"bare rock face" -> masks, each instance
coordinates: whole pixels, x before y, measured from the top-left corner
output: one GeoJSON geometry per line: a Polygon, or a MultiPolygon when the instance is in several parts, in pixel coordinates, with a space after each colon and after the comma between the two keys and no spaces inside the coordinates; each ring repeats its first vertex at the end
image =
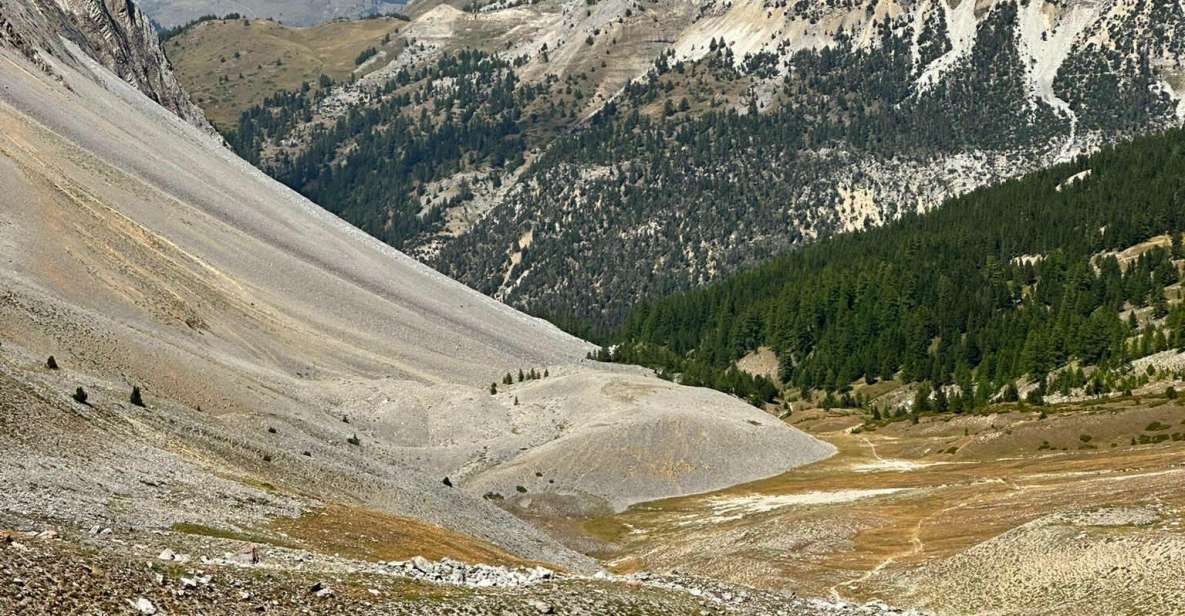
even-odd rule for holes
{"type": "Polygon", "coordinates": [[[191,101],[178,82],[161,48],[148,16],[129,0],[29,0],[21,3],[5,3],[0,14],[0,44],[14,48],[52,74],[53,70],[44,56],[50,56],[59,61],[74,63],[73,57],[65,51],[64,41],[70,41],[86,54],[156,102],[185,120],[209,133],[214,133],[202,111],[191,101]]]}

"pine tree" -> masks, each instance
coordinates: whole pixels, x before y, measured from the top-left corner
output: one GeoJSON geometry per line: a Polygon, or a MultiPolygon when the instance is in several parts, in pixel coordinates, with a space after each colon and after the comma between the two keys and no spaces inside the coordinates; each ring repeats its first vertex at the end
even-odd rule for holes
{"type": "Polygon", "coordinates": [[[130,397],[130,403],[135,406],[141,407],[145,407],[145,404],[142,398],[141,391],[138,386],[133,386],[133,388],[130,397]]]}
{"type": "Polygon", "coordinates": [[[930,398],[932,390],[928,382],[922,382],[915,393],[913,409],[918,413],[925,412],[930,410],[930,398]]]}
{"type": "Polygon", "coordinates": [[[1003,401],[1010,403],[1018,402],[1020,397],[1018,389],[1015,383],[1009,382],[1006,387],[1003,396],[1003,401]]]}

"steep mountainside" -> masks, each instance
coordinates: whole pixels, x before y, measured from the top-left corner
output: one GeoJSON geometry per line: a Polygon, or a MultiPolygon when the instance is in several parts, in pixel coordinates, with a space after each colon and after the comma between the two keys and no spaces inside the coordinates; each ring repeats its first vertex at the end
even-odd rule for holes
{"type": "MultiPolygon", "coordinates": [[[[477,3],[464,7],[420,5],[411,23],[374,51],[349,82],[278,94],[243,116],[232,138],[237,150],[276,177],[371,233],[489,295],[562,322],[572,317],[603,329],[615,325],[635,300],[701,284],[780,251],[839,231],[860,229],[934,206],[949,196],[1069,158],[1104,143],[1180,122],[1185,13],[1178,1],[885,1],[688,3],[603,1],[595,2],[477,3]]],[[[234,28],[234,24],[213,22],[207,28],[234,28]]]]}
{"type": "Polygon", "coordinates": [[[86,56],[95,60],[162,106],[200,128],[212,132],[201,110],[191,102],[187,94],[180,86],[165,56],[157,43],[157,36],[145,14],[128,0],[67,0],[60,2],[5,2],[0,13],[0,43],[21,53],[42,70],[57,78],[47,56],[51,56],[77,67],[77,59],[63,47],[68,42],[78,46],[86,56]]]}
{"type": "MultiPolygon", "coordinates": [[[[263,535],[288,548],[297,536],[274,531],[316,525],[321,516],[372,516],[402,539],[382,541],[412,556],[428,544],[437,556],[547,562],[580,571],[594,564],[503,511],[496,503],[549,499],[551,507],[613,511],[640,500],[704,491],[762,477],[830,455],[832,448],[723,393],[674,386],[636,369],[620,370],[583,359],[591,345],[461,285],[353,228],[235,157],[217,138],[183,121],[140,90],[172,82],[166,66],[130,66],[125,81],[84,52],[89,45],[101,59],[122,58],[94,38],[61,44],[57,34],[76,32],[59,5],[30,1],[4,4],[5,38],[0,48],[0,420],[0,527],[116,528],[120,532],[205,534],[225,538],[263,535]],[[519,368],[543,378],[491,386],[519,368]]],[[[143,20],[112,21],[106,46],[132,40],[143,20]]],[[[130,58],[161,58],[150,40],[130,58]]],[[[354,546],[379,543],[368,534],[354,546]]]]}

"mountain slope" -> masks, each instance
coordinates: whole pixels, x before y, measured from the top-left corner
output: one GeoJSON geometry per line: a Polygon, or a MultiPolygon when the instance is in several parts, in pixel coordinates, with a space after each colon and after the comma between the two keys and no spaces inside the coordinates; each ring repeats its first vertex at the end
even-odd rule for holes
{"type": "Polygon", "coordinates": [[[145,11],[158,23],[166,27],[175,27],[208,15],[226,15],[235,12],[246,17],[270,19],[297,26],[310,26],[337,19],[346,19],[391,13],[402,9],[406,3],[381,0],[170,0],[148,0],[142,4],[145,11]]]}
{"type": "MultiPolygon", "coordinates": [[[[509,496],[541,474],[550,482],[530,488],[579,503],[618,507],[643,499],[707,490],[772,474],[831,454],[831,448],[730,397],[670,385],[636,370],[618,370],[582,359],[590,345],[456,283],[348,225],[237,159],[214,137],[186,123],[71,45],[13,48],[0,48],[0,205],[0,321],[3,424],[0,464],[10,493],[0,514],[25,524],[114,525],[162,530],[181,523],[255,530],[275,520],[338,502],[428,521],[513,557],[588,569],[592,564],[479,497],[491,488],[509,496]],[[669,459],[647,456],[657,442],[630,437],[636,433],[681,444],[713,433],[727,448],[668,448],[669,459]],[[549,378],[490,394],[489,383],[520,367],[549,371],[549,378]],[[589,456],[583,469],[570,468],[562,443],[578,439],[589,456]],[[128,401],[132,386],[141,387],[147,409],[128,401]],[[627,466],[639,458],[653,459],[654,470],[627,466]],[[86,391],[85,404],[71,398],[76,386],[86,391]],[[636,475],[629,485],[612,481],[628,472],[636,475]]],[[[42,41],[57,41],[54,26],[38,26],[34,16],[52,14],[58,5],[26,2],[19,12],[42,41]]]]}
{"type": "Polygon", "coordinates": [[[1106,149],[1094,155],[958,198],[931,213],[910,216],[881,228],[822,241],[700,290],[673,296],[638,309],[629,318],[619,356],[693,375],[684,382],[697,382],[706,367],[723,370],[746,353],[766,346],[778,353],[782,379],[803,392],[848,390],[856,382],[898,381],[922,384],[913,407],[923,411],[934,391],[938,410],[966,411],[1031,390],[1038,404],[1044,396],[1085,397],[1129,390],[1152,377],[1176,374],[1177,359],[1146,360],[1134,371],[1132,362],[1162,352],[1171,356],[1185,347],[1185,309],[1180,285],[1185,278],[1185,218],[1180,192],[1185,134],[1180,129],[1106,149]]]}
{"type": "Polygon", "coordinates": [[[840,231],[864,228],[937,205],[947,197],[1062,161],[1115,140],[1179,124],[1185,16],[1179,3],[1163,0],[1144,2],[842,2],[632,3],[606,0],[601,2],[478,3],[463,11],[448,5],[421,5],[408,26],[382,46],[353,82],[272,98],[243,116],[231,139],[238,151],[281,180],[377,237],[406,250],[456,279],[535,314],[587,322],[602,331],[618,323],[634,301],[703,283],[778,252],[840,231]],[[462,50],[476,50],[490,59],[455,70],[462,50]]]}
{"type": "Polygon", "coordinates": [[[115,0],[96,0],[85,2],[41,3],[37,4],[13,3],[5,6],[0,18],[0,43],[18,51],[37,66],[53,75],[53,70],[47,63],[46,53],[77,67],[77,61],[65,51],[64,45],[71,43],[80,47],[84,54],[98,62],[162,106],[198,127],[213,132],[201,110],[193,104],[178,82],[167,59],[157,43],[157,36],[147,16],[130,2],[115,0]]]}
{"type": "Polygon", "coordinates": [[[321,74],[336,80],[346,80],[359,69],[356,60],[369,49],[382,46],[385,38],[403,26],[404,21],[392,18],[375,18],[355,21],[336,21],[308,28],[289,28],[269,20],[210,21],[192,25],[182,35],[170,38],[162,46],[174,64],[187,92],[201,103],[209,118],[223,129],[231,129],[237,124],[240,114],[277,92],[298,90],[303,82],[316,82],[321,74]]]}

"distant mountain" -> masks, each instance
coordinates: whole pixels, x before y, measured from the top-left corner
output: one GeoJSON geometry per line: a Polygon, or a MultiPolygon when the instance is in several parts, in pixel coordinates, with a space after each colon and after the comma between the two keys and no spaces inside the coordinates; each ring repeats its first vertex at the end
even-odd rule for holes
{"type": "Polygon", "coordinates": [[[364,17],[385,14],[402,10],[405,2],[388,2],[384,0],[145,0],[139,4],[160,26],[171,27],[181,25],[206,15],[224,15],[235,13],[245,17],[271,19],[293,26],[309,26],[336,19],[364,17]]]}
{"type": "MultiPolygon", "coordinates": [[[[417,6],[411,22],[383,42],[346,80],[275,97],[245,114],[230,139],[240,153],[286,183],[371,233],[483,292],[558,322],[604,331],[618,324],[634,302],[710,281],[783,250],[846,230],[862,229],[934,206],[951,196],[1068,159],[1107,143],[1180,124],[1185,111],[1185,13],[1178,1],[880,1],[683,3],[665,0],[645,4],[616,0],[577,3],[546,1],[417,6]]],[[[232,68],[211,74],[229,89],[259,87],[232,68]]]]}

